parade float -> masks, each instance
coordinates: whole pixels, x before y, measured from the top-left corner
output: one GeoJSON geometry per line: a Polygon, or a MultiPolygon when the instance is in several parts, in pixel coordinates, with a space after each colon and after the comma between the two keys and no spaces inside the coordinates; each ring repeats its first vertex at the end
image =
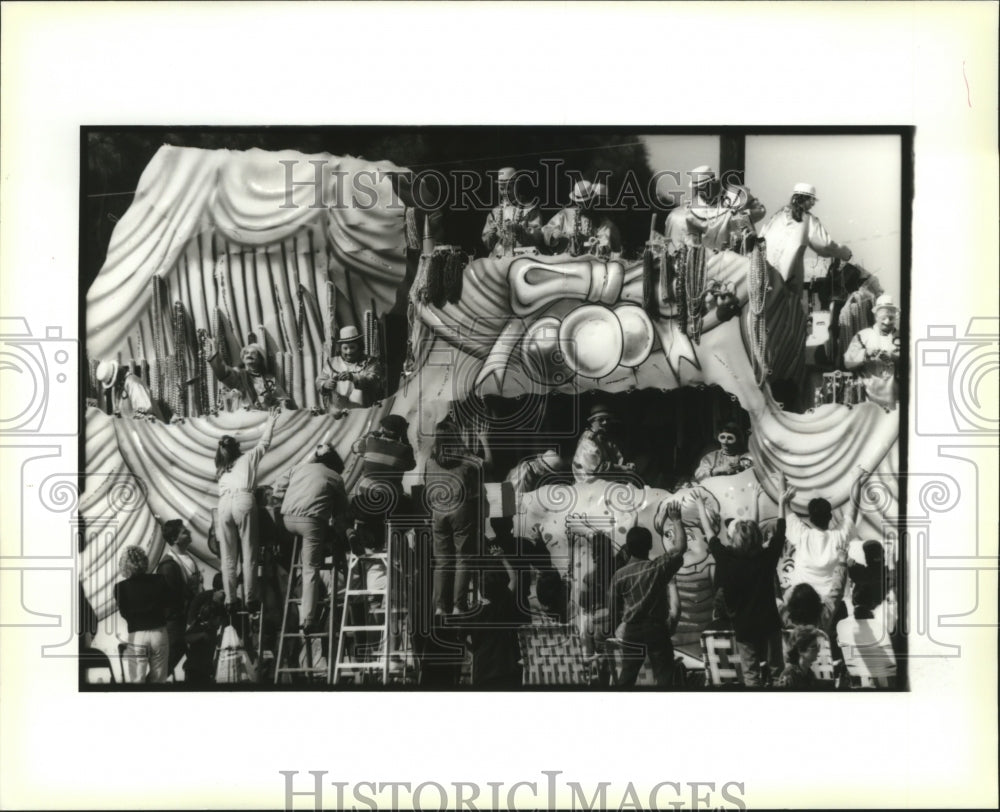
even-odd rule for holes
{"type": "MultiPolygon", "coordinates": [[[[189,525],[207,583],[220,562],[208,545],[215,497],[214,451],[220,435],[231,434],[247,447],[263,429],[266,413],[233,408],[205,355],[208,338],[234,366],[248,342],[264,346],[270,371],[298,408],[282,415],[257,481],[264,486],[323,442],[333,443],[345,461],[348,487],[356,469],[351,446],[387,413],[406,417],[421,472],[436,422],[490,398],[528,415],[549,397],[569,398],[575,415],[595,392],[614,399],[694,387],[721,387],[749,417],[753,468],[737,475],[679,484],[690,545],[677,580],[683,606],[675,644],[695,643],[711,617],[712,560],[693,509],[693,489],[707,495],[715,523],[758,513],[763,521],[775,518],[779,471],[798,491],[792,507],[802,515],[810,498],[821,495],[842,512],[861,470],[874,473],[861,504],[859,539],[891,536],[897,517],[899,412],[869,402],[821,404],[801,414],[781,409],[768,381],[801,376],[806,326],[800,300],[784,291],[780,275],[757,250],[710,252],[695,248],[673,263],[652,242],[642,259],[528,254],[470,260],[460,249],[426,242],[415,279],[407,280],[405,209],[390,179],[398,166],[324,154],[161,148],[143,174],[132,206],[115,228],[104,266],[86,296],[87,352],[93,401],[86,410],[86,489],[79,509],[85,532],[81,569],[82,588],[99,618],[113,615],[117,555],[124,545],[140,545],[154,564],[165,550],[157,522],[179,516],[189,525]],[[380,324],[408,285],[408,331],[403,372],[374,406],[331,415],[316,390],[315,379],[333,352],[338,328],[353,324],[364,332],[367,354],[386,353],[380,324]],[[95,374],[99,363],[110,359],[133,371],[147,386],[164,419],[128,419],[112,414],[95,374]]],[[[539,534],[570,591],[593,563],[583,552],[595,532],[606,533],[617,548],[636,522],[652,528],[669,490],[649,486],[636,476],[614,481],[546,485],[519,498],[512,509],[515,537],[539,534]]]]}

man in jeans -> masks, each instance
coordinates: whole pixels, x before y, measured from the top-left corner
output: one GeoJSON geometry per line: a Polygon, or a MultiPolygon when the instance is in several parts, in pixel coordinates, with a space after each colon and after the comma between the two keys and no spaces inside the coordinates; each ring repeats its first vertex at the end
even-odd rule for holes
{"type": "MultiPolygon", "coordinates": [[[[668,597],[668,585],[682,565],[687,545],[679,504],[671,499],[666,508],[667,518],[674,523],[673,544],[657,558],[650,560],[649,555],[652,549],[652,533],[645,527],[632,527],[626,535],[626,545],[629,555],[627,563],[614,573],[609,590],[609,606],[613,620],[620,621],[615,635],[626,643],[634,644],[629,648],[642,647],[653,668],[656,685],[662,687],[669,685],[673,668],[673,649],[671,634],[671,603],[668,597]]],[[[620,687],[632,687],[636,682],[645,658],[626,654],[619,680],[620,687]]]]}
{"type": "Polygon", "coordinates": [[[343,515],[347,508],[345,489],[340,473],[343,467],[338,452],[328,443],[320,443],[312,459],[290,469],[280,477],[273,491],[273,498],[281,503],[283,520],[288,532],[301,537],[302,589],[300,620],[304,633],[317,632],[316,606],[323,587],[320,573],[324,558],[324,542],[332,519],[343,515]]]}

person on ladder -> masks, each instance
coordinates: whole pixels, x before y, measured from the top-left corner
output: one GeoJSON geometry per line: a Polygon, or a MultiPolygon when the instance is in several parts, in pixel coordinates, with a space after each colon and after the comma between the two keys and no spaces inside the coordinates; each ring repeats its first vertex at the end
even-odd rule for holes
{"type": "Polygon", "coordinates": [[[300,610],[300,624],[303,634],[311,634],[319,631],[320,618],[316,608],[323,590],[321,575],[324,559],[324,548],[330,527],[337,519],[344,517],[347,511],[347,498],[342,477],[343,463],[335,448],[329,442],[320,442],[310,459],[289,469],[277,481],[272,496],[281,506],[283,522],[288,532],[301,538],[302,592],[300,610]]]}
{"type": "Polygon", "coordinates": [[[270,446],[280,408],[271,409],[259,441],[251,450],[243,454],[237,439],[227,434],[220,439],[215,457],[216,473],[219,491],[219,505],[217,515],[217,533],[220,543],[220,556],[227,611],[232,615],[241,609],[238,593],[237,565],[242,557],[243,585],[247,611],[252,614],[259,611],[260,603],[257,587],[257,574],[259,555],[259,542],[257,528],[257,505],[254,492],[257,484],[257,468],[270,446]]]}
{"type": "MultiPolygon", "coordinates": [[[[348,532],[352,548],[357,552],[378,552],[386,549],[386,523],[395,513],[406,514],[412,513],[407,495],[403,492],[402,475],[416,467],[413,449],[408,439],[409,424],[403,416],[390,414],[381,420],[379,428],[358,440],[352,450],[362,458],[362,474],[351,496],[351,511],[356,527],[348,532]]],[[[366,568],[366,588],[372,590],[384,589],[387,579],[385,565],[380,561],[371,561],[366,568]]],[[[369,611],[373,613],[388,611],[380,596],[369,597],[369,611]]],[[[397,652],[400,648],[399,632],[390,619],[393,636],[393,650],[397,652]]],[[[383,648],[386,640],[379,643],[383,648]]]]}

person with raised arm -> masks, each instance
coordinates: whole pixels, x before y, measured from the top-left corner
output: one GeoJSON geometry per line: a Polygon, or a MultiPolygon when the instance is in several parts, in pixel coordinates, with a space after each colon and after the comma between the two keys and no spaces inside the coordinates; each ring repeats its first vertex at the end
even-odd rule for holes
{"type": "Polygon", "coordinates": [[[205,354],[218,381],[238,393],[241,406],[248,410],[268,410],[278,406],[290,409],[296,409],[295,403],[277,381],[274,375],[268,372],[265,352],[263,346],[257,343],[250,343],[243,347],[240,353],[242,368],[228,366],[219,353],[215,339],[208,337],[205,341],[205,354]]]}
{"type": "Polygon", "coordinates": [[[860,492],[870,473],[862,470],[861,475],[852,486],[850,499],[851,505],[846,516],[838,527],[831,528],[832,508],[828,500],[814,497],[808,504],[809,523],[804,522],[791,510],[790,505],[796,493],[796,489],[789,487],[785,476],[782,472],[779,488],[782,492],[781,515],[786,522],[786,531],[789,542],[794,546],[793,562],[794,566],[790,576],[790,588],[802,583],[809,583],[823,601],[836,589],[838,569],[845,566],[847,544],[853,536],[860,508],[860,492]]]}
{"type": "Polygon", "coordinates": [[[649,659],[657,686],[664,687],[670,685],[673,669],[672,626],[676,626],[677,610],[670,593],[671,581],[681,567],[687,547],[687,538],[681,519],[681,507],[677,500],[667,499],[660,507],[672,527],[672,533],[664,534],[664,554],[650,560],[653,541],[649,528],[638,526],[630,528],[625,536],[629,559],[613,576],[608,592],[609,615],[616,625],[616,637],[635,648],[642,647],[646,657],[625,655],[618,683],[621,687],[634,687],[645,658],[649,659]]]}
{"type": "Polygon", "coordinates": [[[239,609],[237,566],[242,558],[244,597],[247,609],[252,613],[259,609],[260,603],[257,592],[257,567],[259,556],[258,519],[255,492],[258,466],[269,448],[280,409],[276,407],[271,409],[258,443],[246,453],[242,452],[238,441],[228,434],[220,438],[215,457],[216,475],[219,493],[216,530],[220,545],[220,555],[227,610],[233,612],[239,609]]]}

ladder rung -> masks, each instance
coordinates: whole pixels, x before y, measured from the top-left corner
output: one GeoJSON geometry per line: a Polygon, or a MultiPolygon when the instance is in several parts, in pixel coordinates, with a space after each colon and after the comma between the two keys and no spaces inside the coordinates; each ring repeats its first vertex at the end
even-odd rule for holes
{"type": "Polygon", "coordinates": [[[325,638],[329,636],[327,632],[318,632],[305,635],[300,632],[287,632],[282,636],[285,638],[304,638],[308,639],[325,638]]]}
{"type": "Polygon", "coordinates": [[[277,671],[276,674],[297,673],[326,673],[327,669],[324,665],[323,667],[303,668],[283,668],[277,671]]]}
{"type": "Polygon", "coordinates": [[[384,596],[388,593],[385,590],[355,589],[345,590],[344,597],[353,596],[373,595],[384,596]]]}
{"type": "Polygon", "coordinates": [[[380,661],[371,661],[373,662],[355,663],[344,663],[338,664],[335,668],[335,670],[356,670],[373,669],[377,668],[380,669],[384,668],[384,662],[380,661]]]}
{"type": "Polygon", "coordinates": [[[386,627],[383,625],[367,625],[363,626],[341,626],[341,632],[350,632],[373,631],[380,631],[378,632],[386,631],[386,627]]]}

